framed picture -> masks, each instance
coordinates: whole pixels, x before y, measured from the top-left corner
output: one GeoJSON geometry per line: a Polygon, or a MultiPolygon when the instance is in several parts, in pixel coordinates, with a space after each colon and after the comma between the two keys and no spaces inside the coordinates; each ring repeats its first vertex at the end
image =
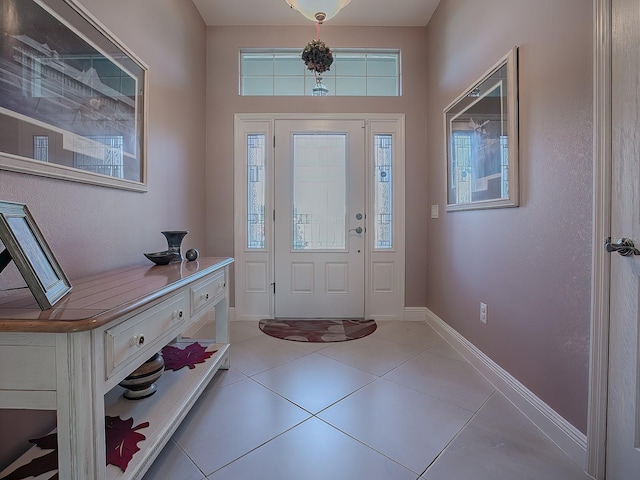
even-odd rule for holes
{"type": "Polygon", "coordinates": [[[518,187],[518,96],[517,47],[515,47],[479,79],[444,109],[444,123],[447,169],[447,211],[488,208],[515,207],[519,204],[518,187]]]}
{"type": "Polygon", "coordinates": [[[5,18],[0,36],[0,133],[0,169],[146,192],[146,113],[147,67],[103,26],[76,0],[7,0],[0,2],[0,18],[5,18]]]}
{"type": "Polygon", "coordinates": [[[39,305],[42,310],[49,309],[67,293],[71,290],[71,285],[51,251],[25,204],[0,201],[0,239],[6,250],[0,254],[0,263],[6,263],[8,256],[13,260],[39,305]]]}

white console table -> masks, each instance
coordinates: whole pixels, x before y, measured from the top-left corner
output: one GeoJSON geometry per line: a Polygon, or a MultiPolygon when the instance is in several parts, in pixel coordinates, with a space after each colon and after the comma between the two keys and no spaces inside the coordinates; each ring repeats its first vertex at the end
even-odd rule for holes
{"type": "MultiPolygon", "coordinates": [[[[153,265],[134,266],[91,276],[74,282],[72,291],[50,310],[41,311],[28,291],[0,296],[0,408],[57,410],[59,476],[60,480],[140,479],[218,370],[228,368],[228,274],[233,258],[200,258],[196,261],[157,266],[153,265]],[[149,398],[133,401],[122,398],[123,388],[117,384],[167,344],[199,342],[214,354],[194,369],[184,368],[177,371],[166,371],[157,382],[158,391],[149,398]],[[124,473],[117,467],[106,464],[105,441],[105,415],[134,419],[134,426],[149,421],[149,427],[139,430],[145,437],[124,473]],[[208,319],[211,310],[215,311],[215,340],[193,339],[187,342],[182,336],[208,319]]],[[[44,452],[35,447],[0,474],[0,478],[44,452]]]]}

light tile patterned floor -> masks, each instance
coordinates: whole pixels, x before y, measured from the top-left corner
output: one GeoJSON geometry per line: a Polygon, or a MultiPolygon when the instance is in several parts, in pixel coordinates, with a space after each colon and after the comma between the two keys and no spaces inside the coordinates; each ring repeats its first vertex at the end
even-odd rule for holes
{"type": "Polygon", "coordinates": [[[231,370],[218,373],[143,480],[356,480],[585,480],[590,478],[552,443],[424,322],[383,322],[374,334],[359,340],[330,344],[306,344],[275,339],[260,332],[256,322],[231,322],[231,370]]]}

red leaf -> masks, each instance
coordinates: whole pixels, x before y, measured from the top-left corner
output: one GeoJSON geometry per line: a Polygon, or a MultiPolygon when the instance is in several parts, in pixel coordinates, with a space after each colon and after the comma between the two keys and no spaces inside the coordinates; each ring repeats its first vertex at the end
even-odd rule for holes
{"type": "Polygon", "coordinates": [[[40,438],[29,440],[31,444],[32,443],[43,449],[57,449],[57,433],[52,433],[40,438]]]}
{"type": "MultiPolygon", "coordinates": [[[[57,451],[54,450],[42,456],[35,458],[30,462],[18,468],[8,475],[9,476],[2,477],[2,480],[20,480],[35,477],[54,470],[58,470],[58,460],[57,451]]],[[[58,476],[57,473],[52,478],[57,480],[58,476]]]]}
{"type": "Polygon", "coordinates": [[[150,426],[148,421],[133,427],[133,417],[127,420],[123,420],[118,417],[113,417],[105,416],[105,430],[106,444],[107,464],[118,466],[124,473],[134,454],[140,450],[136,443],[147,439],[144,435],[135,431],[150,426]]]}
{"type": "Polygon", "coordinates": [[[202,363],[214,354],[217,350],[207,352],[205,347],[196,342],[182,349],[170,345],[166,346],[162,349],[162,353],[165,363],[165,370],[172,370],[176,371],[186,366],[187,366],[191,369],[195,368],[195,363],[202,363]]]}
{"type": "MultiPolygon", "coordinates": [[[[135,431],[150,426],[148,421],[133,428],[133,418],[124,421],[118,417],[105,416],[105,429],[107,464],[118,466],[124,472],[133,456],[139,449],[136,443],[147,439],[144,435],[135,431]]],[[[35,458],[30,462],[20,467],[0,480],[22,480],[35,477],[58,469],[57,433],[53,433],[43,437],[29,441],[42,449],[53,449],[52,451],[42,456],[35,458]]],[[[58,480],[59,476],[56,472],[49,480],[58,480]]]]}
{"type": "MultiPolygon", "coordinates": [[[[28,463],[18,468],[6,476],[1,480],[20,480],[38,476],[58,469],[57,433],[53,433],[37,439],[29,440],[42,449],[53,449],[52,451],[39,457],[35,458],[28,463]]],[[[56,472],[49,480],[58,480],[58,475],[56,472]]]]}

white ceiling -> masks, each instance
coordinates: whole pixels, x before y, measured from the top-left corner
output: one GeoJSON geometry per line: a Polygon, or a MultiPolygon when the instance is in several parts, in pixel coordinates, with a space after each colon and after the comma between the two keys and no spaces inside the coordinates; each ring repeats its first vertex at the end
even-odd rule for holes
{"type": "MultiPolygon", "coordinates": [[[[192,0],[196,6],[207,25],[212,26],[235,25],[309,25],[314,23],[289,7],[285,0],[192,0]]],[[[440,0],[353,0],[333,18],[326,22],[326,25],[359,26],[425,26],[431,17],[440,0]]]]}

